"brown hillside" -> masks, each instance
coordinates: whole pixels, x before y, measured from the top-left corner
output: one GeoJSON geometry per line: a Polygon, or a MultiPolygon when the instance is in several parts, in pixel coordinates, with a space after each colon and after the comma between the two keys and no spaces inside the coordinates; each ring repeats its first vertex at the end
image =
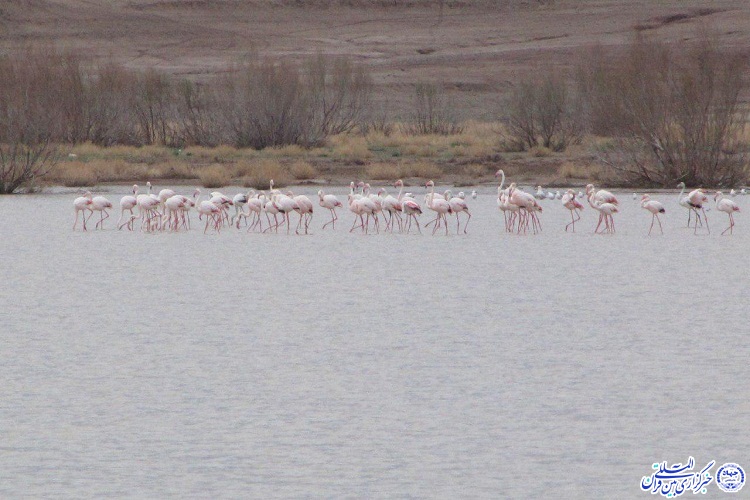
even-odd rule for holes
{"type": "Polygon", "coordinates": [[[418,81],[444,81],[467,116],[493,119],[504,93],[519,76],[548,61],[565,67],[592,44],[618,45],[628,40],[635,30],[653,33],[672,41],[685,43],[695,36],[697,23],[705,23],[718,34],[723,45],[746,50],[750,45],[750,4],[743,0],[705,2],[694,0],[591,0],[504,1],[348,0],[282,0],[262,1],[214,0],[119,0],[103,3],[84,0],[19,0],[0,3],[0,50],[11,51],[28,44],[50,44],[79,49],[95,58],[114,57],[132,67],[154,67],[195,78],[208,78],[248,52],[292,58],[315,52],[349,55],[372,67],[381,100],[387,98],[396,115],[411,94],[412,85],[418,81]]]}

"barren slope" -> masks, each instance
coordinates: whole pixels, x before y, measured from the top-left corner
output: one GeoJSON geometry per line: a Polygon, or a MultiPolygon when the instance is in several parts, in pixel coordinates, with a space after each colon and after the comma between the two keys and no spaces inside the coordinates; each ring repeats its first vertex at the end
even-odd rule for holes
{"type": "Polygon", "coordinates": [[[466,115],[489,119],[496,111],[503,93],[518,77],[544,62],[568,66],[580,52],[596,43],[615,45],[625,43],[636,28],[677,41],[687,41],[694,36],[697,23],[707,23],[719,34],[724,45],[742,48],[750,47],[750,3],[740,0],[706,2],[694,0],[675,1],[621,0],[539,2],[518,0],[446,2],[441,10],[439,2],[411,1],[320,0],[315,1],[123,0],[104,2],[85,0],[24,0],[0,5],[0,50],[14,50],[28,43],[55,43],[63,47],[82,48],[93,57],[113,57],[133,67],[156,66],[176,74],[206,79],[249,51],[293,58],[316,52],[350,55],[372,67],[380,93],[395,111],[402,110],[416,81],[445,81],[466,115]]]}

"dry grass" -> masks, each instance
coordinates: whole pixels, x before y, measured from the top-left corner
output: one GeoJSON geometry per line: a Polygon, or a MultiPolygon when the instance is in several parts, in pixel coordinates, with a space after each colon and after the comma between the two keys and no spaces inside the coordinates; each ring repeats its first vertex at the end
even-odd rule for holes
{"type": "Polygon", "coordinates": [[[217,188],[226,186],[231,183],[231,176],[229,171],[226,166],[219,164],[213,164],[198,171],[198,178],[202,186],[209,188],[217,188]]]}
{"type": "Polygon", "coordinates": [[[488,169],[485,165],[473,163],[472,164],[468,164],[461,167],[460,172],[462,176],[469,177],[475,179],[480,178],[488,174],[488,169]]]}
{"type": "Polygon", "coordinates": [[[442,176],[443,171],[438,164],[426,161],[418,161],[401,164],[400,171],[400,177],[413,177],[429,179],[432,178],[438,178],[442,176]]]}
{"type": "Polygon", "coordinates": [[[334,158],[349,161],[363,161],[372,158],[373,154],[370,150],[369,144],[366,138],[361,136],[350,134],[342,134],[331,138],[329,143],[332,148],[332,154],[334,158]]]}
{"type": "Polygon", "coordinates": [[[243,186],[258,189],[268,189],[270,180],[273,179],[276,186],[280,187],[288,184],[292,181],[289,169],[276,159],[263,159],[248,163],[242,180],[243,186]]]}
{"type": "Polygon", "coordinates": [[[365,174],[367,178],[377,180],[391,180],[398,179],[402,173],[399,165],[390,163],[375,163],[368,165],[365,169],[365,174]]]}
{"type": "Polygon", "coordinates": [[[307,180],[316,178],[319,172],[311,164],[306,161],[299,160],[292,163],[290,169],[291,175],[297,180],[307,180]]]}
{"type": "Polygon", "coordinates": [[[564,179],[585,179],[600,180],[603,172],[600,166],[594,163],[586,163],[566,161],[562,163],[558,170],[558,175],[564,179]]]}
{"type": "Polygon", "coordinates": [[[543,146],[535,146],[529,150],[530,155],[537,158],[544,158],[548,157],[552,155],[552,151],[550,149],[543,146]]]}

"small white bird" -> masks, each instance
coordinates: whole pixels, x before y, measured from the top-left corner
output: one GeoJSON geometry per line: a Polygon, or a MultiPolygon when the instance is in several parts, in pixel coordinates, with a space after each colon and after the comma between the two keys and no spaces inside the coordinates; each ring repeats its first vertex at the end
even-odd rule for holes
{"type": "Polygon", "coordinates": [[[736,195],[736,191],[733,189],[731,189],[729,194],[731,197],[735,197],[736,195]]]}
{"type": "Polygon", "coordinates": [[[635,200],[637,199],[637,193],[634,192],[632,195],[632,199],[635,200]]]}
{"type": "Polygon", "coordinates": [[[476,199],[477,197],[477,191],[475,190],[473,190],[471,194],[472,198],[472,199],[476,199]]]}
{"type": "Polygon", "coordinates": [[[746,188],[742,188],[740,192],[741,195],[746,195],[747,193],[747,192],[746,188]]]}
{"type": "Polygon", "coordinates": [[[577,195],[577,199],[578,198],[580,199],[584,197],[584,193],[580,191],[579,191],[577,195]]]}
{"type": "Polygon", "coordinates": [[[555,197],[557,199],[562,199],[562,195],[559,190],[557,192],[556,190],[555,197]]]}

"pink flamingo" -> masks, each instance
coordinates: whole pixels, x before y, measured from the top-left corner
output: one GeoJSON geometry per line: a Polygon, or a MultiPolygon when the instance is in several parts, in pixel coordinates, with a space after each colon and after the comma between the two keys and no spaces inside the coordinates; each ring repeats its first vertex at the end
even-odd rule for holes
{"type": "Polygon", "coordinates": [[[509,187],[509,194],[508,199],[509,203],[516,205],[520,208],[519,212],[518,229],[517,233],[519,234],[523,228],[524,233],[528,230],[529,220],[531,218],[532,227],[534,234],[541,230],[541,223],[535,212],[542,212],[542,208],[534,197],[534,196],[517,188],[516,183],[512,183],[509,187]]]}
{"type": "Polygon", "coordinates": [[[714,198],[717,211],[718,210],[724,212],[728,214],[730,224],[728,228],[724,230],[721,234],[724,235],[728,230],[733,235],[733,228],[735,224],[733,216],[734,212],[739,212],[740,210],[739,206],[736,203],[729,199],[724,197],[721,191],[716,192],[714,198]]]}
{"type": "Polygon", "coordinates": [[[196,189],[197,194],[196,203],[196,209],[201,216],[206,215],[206,223],[204,229],[204,233],[205,235],[210,221],[214,221],[214,227],[217,232],[220,231],[221,226],[223,223],[223,216],[222,211],[215,203],[210,200],[199,201],[200,190],[196,189]]]}
{"type": "Polygon", "coordinates": [[[162,216],[162,222],[161,220],[162,229],[166,228],[164,221],[166,220],[170,230],[175,231],[179,230],[180,220],[180,215],[185,207],[186,199],[183,195],[174,195],[164,200],[164,212],[162,216]]]}
{"type": "Polygon", "coordinates": [[[129,230],[133,229],[132,225],[133,217],[133,210],[137,205],[137,201],[136,197],[138,193],[138,185],[133,185],[132,191],[133,195],[127,195],[122,197],[120,201],[121,215],[117,222],[118,228],[119,230],[125,225],[127,225],[129,230]],[[126,210],[130,212],[130,216],[131,216],[125,224],[120,224],[124,216],[124,213],[126,210]]]}
{"type": "Polygon", "coordinates": [[[308,228],[313,216],[313,204],[307,196],[301,195],[294,196],[290,190],[289,194],[298,206],[299,220],[295,233],[298,234],[300,229],[303,225],[303,217],[304,219],[304,230],[305,234],[308,234],[308,228]]]}
{"type": "Polygon", "coordinates": [[[641,207],[644,209],[649,211],[652,215],[652,220],[650,229],[648,234],[650,235],[654,224],[654,220],[658,221],[660,229],[661,234],[663,234],[663,230],[658,214],[661,213],[665,213],[665,209],[661,203],[655,200],[651,200],[650,195],[644,194],[641,199],[641,207]]]}
{"type": "Polygon", "coordinates": [[[406,234],[410,233],[412,222],[416,223],[419,232],[421,235],[421,228],[417,216],[423,214],[421,207],[417,201],[412,197],[408,193],[402,196],[403,188],[403,180],[399,180],[394,184],[401,187],[398,199],[402,206],[402,211],[407,217],[403,227],[405,228],[406,234]]]}
{"type": "Polygon", "coordinates": [[[326,194],[321,190],[318,191],[319,201],[319,205],[323,208],[329,210],[331,215],[331,220],[323,225],[322,229],[324,229],[327,225],[331,224],[333,229],[335,229],[335,222],[338,218],[336,211],[336,207],[342,207],[342,203],[338,200],[336,196],[331,194],[326,194]]]}
{"type": "Polygon", "coordinates": [[[710,235],[710,229],[704,207],[704,204],[708,202],[708,198],[705,194],[703,190],[699,188],[692,191],[687,195],[688,203],[696,213],[696,222],[694,228],[694,234],[697,234],[697,229],[699,220],[698,213],[700,209],[703,214],[703,220],[705,221],[707,230],[710,235]]]}
{"type": "Polygon", "coordinates": [[[95,229],[101,227],[103,230],[103,222],[110,216],[106,209],[110,209],[113,207],[112,203],[103,196],[97,196],[92,198],[92,201],[89,207],[90,212],[89,219],[93,216],[94,212],[97,211],[100,213],[100,221],[96,222],[95,229]]]}
{"type": "Polygon", "coordinates": [[[385,214],[389,214],[386,220],[386,225],[385,230],[387,231],[389,227],[393,233],[394,220],[394,216],[399,225],[399,232],[402,228],[402,222],[400,214],[402,211],[402,205],[401,201],[403,189],[403,181],[399,181],[393,186],[397,186],[398,182],[401,182],[399,194],[397,198],[389,194],[383,189],[382,191],[384,195],[382,202],[382,209],[385,219],[385,214]]]}
{"type": "Polygon", "coordinates": [[[594,202],[599,203],[608,203],[614,205],[620,205],[617,199],[611,192],[604,190],[595,190],[594,184],[588,184],[586,187],[586,194],[590,197],[594,196],[594,202]]]}
{"type": "Polygon", "coordinates": [[[449,189],[446,193],[446,197],[449,203],[451,211],[456,217],[457,221],[457,235],[460,231],[460,226],[459,213],[466,213],[468,217],[465,224],[464,229],[464,234],[467,234],[467,227],[471,217],[467,204],[462,196],[460,196],[464,193],[459,193],[459,196],[455,197],[450,196],[453,195],[449,189]]]}
{"type": "Polygon", "coordinates": [[[561,201],[563,206],[569,210],[571,214],[571,222],[565,226],[565,231],[568,232],[568,227],[572,225],[572,232],[575,232],[575,222],[581,220],[580,214],[577,212],[584,209],[583,205],[577,201],[575,193],[572,189],[568,189],[568,190],[563,196],[561,201]]]}
{"type": "Polygon", "coordinates": [[[76,217],[73,226],[73,230],[75,230],[77,224],[79,213],[83,212],[82,213],[82,218],[83,230],[87,232],[86,221],[86,216],[85,211],[90,209],[92,202],[92,195],[88,190],[82,197],[77,197],[74,201],[74,208],[76,217]]]}
{"type": "Polygon", "coordinates": [[[428,195],[426,204],[430,209],[436,213],[436,218],[427,224],[428,225],[434,223],[435,225],[432,233],[433,236],[442,223],[445,225],[445,234],[448,235],[447,220],[447,214],[451,212],[451,207],[448,201],[443,198],[435,198],[434,189],[434,181],[430,180],[424,186],[431,188],[431,192],[428,195]]]}
{"type": "Polygon", "coordinates": [[[605,224],[605,231],[609,233],[615,233],[615,228],[612,214],[618,212],[617,206],[611,203],[603,203],[595,202],[595,193],[591,190],[588,200],[590,206],[599,212],[599,220],[595,230],[596,235],[603,220],[605,224]]]}

